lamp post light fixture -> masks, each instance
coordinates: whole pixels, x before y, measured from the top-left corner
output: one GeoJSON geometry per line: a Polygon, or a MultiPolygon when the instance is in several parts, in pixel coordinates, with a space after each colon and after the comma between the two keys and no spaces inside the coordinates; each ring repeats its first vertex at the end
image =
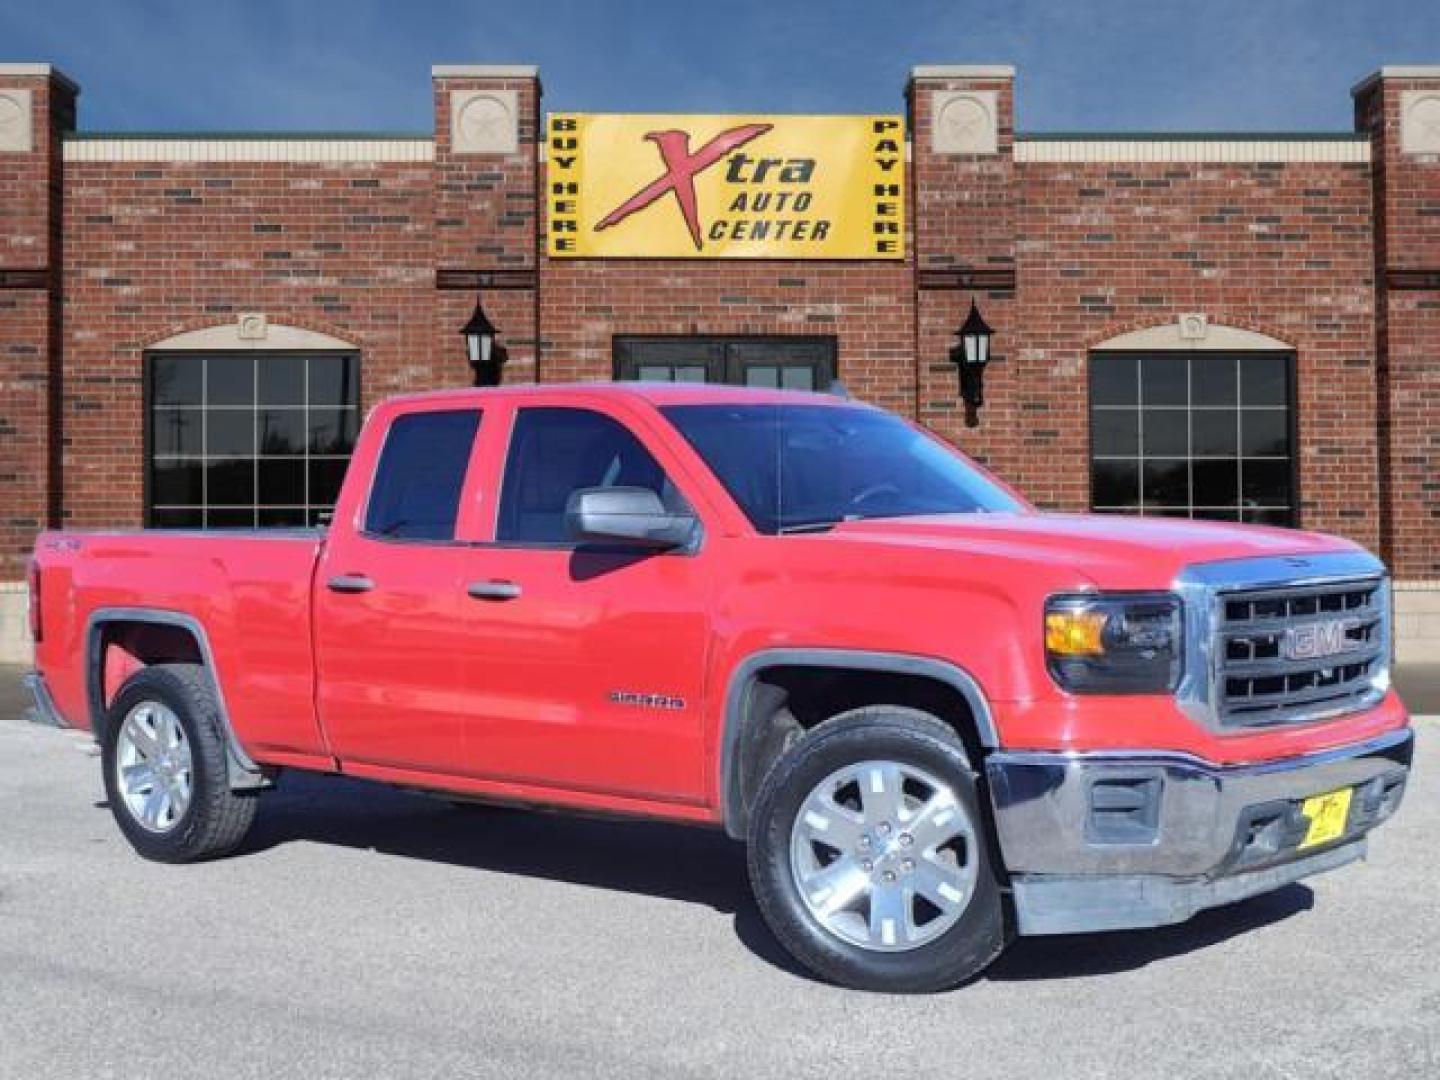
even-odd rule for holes
{"type": "Polygon", "coordinates": [[[950,361],[957,366],[959,373],[960,393],[965,405],[965,423],[967,427],[977,427],[979,422],[978,411],[984,404],[983,387],[983,375],[990,358],[990,343],[993,331],[982,317],[973,298],[967,317],[956,333],[960,341],[949,350],[950,361]]]}
{"type": "Polygon", "coordinates": [[[498,331],[485,312],[478,296],[476,306],[468,321],[461,329],[466,345],[468,362],[473,371],[474,385],[479,387],[500,385],[501,372],[507,358],[507,351],[497,341],[498,331]]]}

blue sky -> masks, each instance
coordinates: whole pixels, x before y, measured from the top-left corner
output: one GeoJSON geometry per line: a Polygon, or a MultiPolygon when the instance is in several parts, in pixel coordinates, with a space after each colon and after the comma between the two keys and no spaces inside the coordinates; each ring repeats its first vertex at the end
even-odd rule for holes
{"type": "Polygon", "coordinates": [[[811,112],[899,111],[905,74],[914,63],[1005,62],[1017,64],[1018,126],[1021,130],[1349,130],[1349,86],[1382,63],[1440,63],[1440,0],[1069,0],[794,2],[787,0],[626,2],[303,0],[0,0],[0,61],[53,61],[82,85],[81,128],[96,130],[431,130],[428,71],[431,63],[524,62],[540,64],[547,108],[588,111],[811,112]]]}

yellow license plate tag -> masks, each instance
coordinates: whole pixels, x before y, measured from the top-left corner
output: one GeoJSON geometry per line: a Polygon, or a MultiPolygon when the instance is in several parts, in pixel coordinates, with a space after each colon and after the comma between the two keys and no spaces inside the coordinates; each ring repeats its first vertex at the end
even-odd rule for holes
{"type": "Polygon", "coordinates": [[[1346,788],[1306,799],[1302,805],[1302,812],[1309,820],[1309,827],[1306,836],[1299,846],[1302,850],[1328,842],[1342,836],[1346,828],[1354,789],[1346,788]]]}

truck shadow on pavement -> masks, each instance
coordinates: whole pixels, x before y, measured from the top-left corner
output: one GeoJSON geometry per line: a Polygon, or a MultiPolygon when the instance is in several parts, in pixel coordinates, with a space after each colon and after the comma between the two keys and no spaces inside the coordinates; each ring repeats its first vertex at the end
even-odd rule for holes
{"type": "Polygon", "coordinates": [[[1293,884],[1239,903],[1200,913],[1186,923],[1144,930],[1017,939],[985,976],[1000,981],[1043,980],[1103,975],[1138,969],[1157,962],[1194,952],[1282,921],[1314,907],[1313,891],[1304,885],[1293,884]]]}
{"type": "MultiPolygon", "coordinates": [[[[801,978],[812,978],[786,954],[765,925],[749,891],[744,849],[719,831],[657,822],[538,812],[477,804],[453,805],[441,799],[356,779],[286,772],[275,789],[263,796],[254,826],[236,858],[295,842],[331,844],[498,873],[513,874],[699,904],[733,917],[736,936],[757,957],[801,978]]],[[[983,978],[1003,981],[1067,979],[1132,970],[1209,947],[1311,909],[1314,895],[1304,886],[1292,885],[1245,902],[1201,914],[1185,924],[1155,930],[1018,939],[983,978]]]]}

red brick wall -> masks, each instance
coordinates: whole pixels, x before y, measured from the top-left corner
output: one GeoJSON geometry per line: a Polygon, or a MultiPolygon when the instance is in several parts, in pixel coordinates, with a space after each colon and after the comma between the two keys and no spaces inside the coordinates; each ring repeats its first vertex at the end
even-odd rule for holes
{"type": "Polygon", "coordinates": [[[433,169],[434,199],[434,258],[437,266],[459,268],[535,268],[538,256],[538,193],[537,186],[540,86],[535,78],[486,78],[470,77],[437,77],[434,81],[435,164],[433,169]],[[513,91],[518,108],[518,152],[510,155],[456,153],[451,137],[452,94],[473,90],[513,91]]]}
{"type": "Polygon", "coordinates": [[[911,182],[917,264],[921,270],[959,269],[973,271],[1008,269],[1014,262],[1016,191],[1013,153],[1014,121],[1013,79],[1004,78],[925,77],[912,81],[908,97],[912,145],[911,182]],[[998,152],[994,154],[935,154],[932,148],[935,97],[946,92],[967,90],[995,93],[998,152]]]}
{"type": "Polygon", "coordinates": [[[637,261],[547,260],[541,275],[541,322],[543,330],[540,376],[543,381],[610,379],[612,372],[612,334],[834,335],[837,339],[837,374],[852,394],[910,415],[914,408],[912,284],[908,267],[902,263],[637,261]]]}
{"type": "MultiPolygon", "coordinates": [[[[1023,400],[1016,361],[1024,330],[1017,320],[1015,289],[1017,217],[1013,79],[960,77],[918,78],[912,81],[908,99],[912,149],[911,184],[917,267],[917,362],[919,420],[1023,487],[1031,477],[995,451],[1004,443],[1020,451],[1031,445],[1050,448],[1049,424],[1023,400]],[[933,147],[936,95],[967,90],[995,93],[997,154],[936,154],[933,147]],[[994,332],[979,428],[965,428],[957,369],[948,359],[973,298],[994,332]],[[998,287],[984,287],[985,280],[998,281],[998,287]]],[[[1027,488],[1026,493],[1044,506],[1054,501],[1046,491],[1027,488]]]]}
{"type": "Polygon", "coordinates": [[[0,346],[0,580],[16,580],[23,577],[25,561],[37,531],[49,521],[49,458],[48,345],[51,304],[45,289],[7,289],[0,292],[0,325],[4,328],[0,346]]]}
{"type": "Polygon", "coordinates": [[[1435,476],[1435,464],[1440,455],[1440,155],[1405,154],[1400,147],[1401,96],[1405,90],[1437,89],[1440,79],[1383,78],[1370,83],[1356,94],[1356,127],[1372,136],[1376,220],[1379,224],[1375,258],[1381,283],[1378,310],[1377,354],[1379,367],[1380,437],[1385,487],[1384,528],[1386,553],[1398,578],[1440,579],[1440,546],[1437,542],[1437,522],[1440,518],[1440,485],[1435,476]]]}
{"type": "Polygon", "coordinates": [[[1023,403],[1039,404],[1056,433],[1050,448],[997,446],[1002,470],[1018,472],[1059,505],[1083,509],[1089,497],[1083,450],[1088,445],[1086,366],[1088,349],[1123,331],[1174,321],[1181,311],[1205,312],[1212,322],[1261,332],[1296,347],[1298,380],[1300,525],[1340,533],[1374,548],[1378,543],[1374,495],[1376,487],[1370,194],[1366,166],[1301,163],[1278,165],[1036,165],[1021,168],[1019,311],[1025,339],[1016,363],[1023,403]]]}
{"type": "MultiPolygon", "coordinates": [[[[505,273],[505,288],[484,288],[483,303],[509,355],[504,378],[514,383],[535,380],[535,346],[539,337],[538,300],[534,285],[539,254],[539,182],[540,86],[538,78],[447,76],[434,79],[435,158],[431,265],[437,269],[505,273]],[[517,96],[518,152],[504,156],[456,153],[451,138],[452,94],[485,89],[512,92],[517,96]]],[[[472,312],[476,298],[473,290],[442,291],[435,307],[439,348],[452,351],[460,340],[455,336],[472,312]]]]}
{"type": "MultiPolygon", "coordinates": [[[[543,167],[538,160],[539,83],[530,78],[439,76],[435,81],[435,163],[69,163],[58,185],[58,150],[0,157],[0,268],[61,264],[48,230],[63,220],[64,390],[52,398],[63,407],[64,473],[45,468],[58,427],[45,416],[57,308],[42,289],[0,289],[0,447],[0,578],[13,578],[63,474],[65,520],[81,526],[136,525],[143,514],[141,357],[146,346],[179,331],[232,322],[242,310],[329,333],[360,346],[365,404],[399,391],[469,382],[458,331],[475,304],[475,283],[510,355],[508,381],[610,378],[614,334],[817,334],[837,337],[840,376],[856,395],[919,418],[990,464],[1047,508],[1082,509],[1089,503],[1086,363],[1090,349],[1114,335],[1201,310],[1214,322],[1260,331],[1295,346],[1299,370],[1301,524],[1347,534],[1372,547],[1389,540],[1401,576],[1440,576],[1433,545],[1437,498],[1430,476],[1440,392],[1428,361],[1440,332],[1436,291],[1388,291],[1376,322],[1375,267],[1440,268],[1440,165],[1397,157],[1398,94],[1361,96],[1361,127],[1375,130],[1380,232],[1374,231],[1368,166],[1310,163],[1263,165],[1016,163],[1010,79],[920,78],[912,91],[908,262],[550,260],[540,257],[543,167]],[[517,93],[521,142],[511,156],[457,154],[449,141],[451,94],[483,86],[517,93]],[[951,88],[998,93],[1000,153],[938,156],[931,149],[932,94],[951,88]],[[997,332],[980,428],[964,428],[949,348],[973,296],[997,332]],[[1396,475],[1383,537],[1376,493],[1386,446],[1396,475]],[[1387,428],[1376,400],[1395,413],[1387,428]]],[[[50,116],[49,84],[39,79],[36,110],[50,116]]]]}
{"type": "MultiPolygon", "coordinates": [[[[52,204],[51,180],[55,166],[51,133],[51,82],[44,76],[0,76],[0,87],[30,90],[31,97],[32,149],[28,152],[0,152],[0,265],[7,269],[41,267],[49,265],[52,204]]],[[[61,107],[62,89],[54,105],[61,107]]]]}
{"type": "Polygon", "coordinates": [[[363,353],[361,384],[365,405],[397,392],[464,383],[467,375],[458,335],[441,344],[432,309],[435,293],[431,245],[431,172],[427,163],[312,163],[70,162],[67,170],[65,296],[65,519],[74,526],[139,525],[143,515],[143,422],[142,359],[145,348],[181,331],[233,323],[240,312],[261,311],[274,323],[319,330],[357,345],[363,353]]]}
{"type": "MultiPolygon", "coordinates": [[[[994,85],[926,80],[915,85],[914,154],[920,211],[921,269],[949,256],[975,270],[1014,261],[1017,290],[979,293],[982,310],[997,332],[980,428],[963,428],[954,368],[942,361],[974,292],[921,289],[919,326],[922,420],[982,459],[1044,507],[1080,511],[1089,505],[1088,350],[1125,331],[1175,322],[1179,312],[1205,312],[1213,323],[1260,331],[1294,346],[1298,355],[1301,524],[1379,545],[1374,496],[1377,480],[1373,378],[1372,241],[1368,168],[1359,164],[1010,163],[1013,181],[1002,166],[963,156],[935,160],[930,150],[927,101],[933,90],[994,85]],[[997,188],[973,213],[963,201],[939,214],[948,192],[991,185],[997,188]],[[991,211],[1004,228],[979,222],[991,211]]],[[[1008,93],[1002,93],[1000,158],[1011,155],[1006,128],[1008,93]]]]}
{"type": "Polygon", "coordinates": [[[62,381],[57,346],[59,311],[54,286],[61,258],[59,211],[62,190],[59,133],[74,126],[74,92],[60,80],[42,76],[4,76],[3,85],[31,90],[32,151],[0,153],[0,580],[20,579],[37,530],[55,521],[61,494],[54,462],[59,441],[52,390],[62,381]]]}
{"type": "MultiPolygon", "coordinates": [[[[262,311],[275,323],[317,330],[356,344],[362,353],[361,386],[364,406],[400,392],[470,383],[459,331],[476,303],[473,289],[437,290],[437,270],[534,271],[536,256],[536,126],[539,84],[533,79],[436,79],[436,161],[429,163],[369,162],[325,163],[71,162],[66,187],[65,350],[69,381],[64,394],[66,522],[77,526],[138,525],[143,517],[143,354],[148,345],[182,331],[233,322],[240,311],[262,311]],[[450,92],[477,87],[515,89],[519,99],[521,140],[517,155],[454,155],[449,140],[450,92]]],[[[484,303],[510,354],[509,378],[531,378],[537,313],[534,289],[485,291],[484,303]]]]}

